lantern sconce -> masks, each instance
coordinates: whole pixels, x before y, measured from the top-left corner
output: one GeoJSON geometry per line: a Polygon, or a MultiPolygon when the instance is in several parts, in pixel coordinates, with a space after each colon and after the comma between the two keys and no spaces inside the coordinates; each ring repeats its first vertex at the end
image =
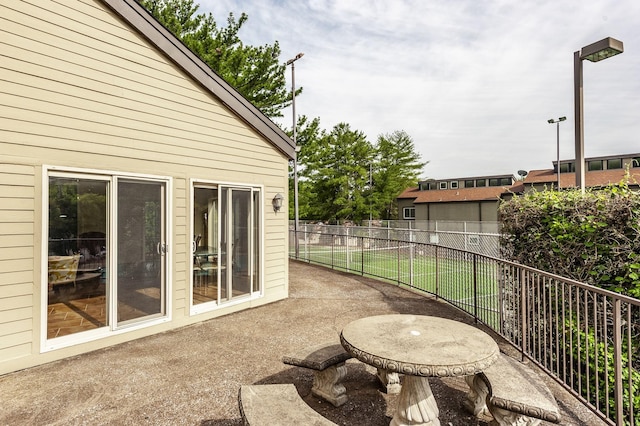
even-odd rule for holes
{"type": "Polygon", "coordinates": [[[272,201],[274,212],[277,212],[281,210],[283,203],[284,197],[279,193],[277,193],[274,197],[272,201]]]}

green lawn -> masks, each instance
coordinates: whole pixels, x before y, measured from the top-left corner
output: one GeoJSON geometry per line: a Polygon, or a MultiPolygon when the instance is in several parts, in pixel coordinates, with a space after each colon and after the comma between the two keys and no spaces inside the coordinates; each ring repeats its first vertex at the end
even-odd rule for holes
{"type": "Polygon", "coordinates": [[[328,246],[309,245],[300,247],[300,258],[309,262],[327,265],[336,269],[378,278],[393,283],[398,284],[434,294],[471,313],[478,312],[478,316],[484,321],[493,323],[497,320],[496,315],[497,307],[498,277],[496,265],[492,263],[480,262],[476,263],[476,282],[474,287],[474,260],[467,254],[453,251],[449,254],[455,257],[447,259],[442,257],[437,259],[434,255],[411,252],[408,248],[368,249],[363,250],[358,247],[328,246]],[[476,300],[478,310],[474,311],[476,300]]]}

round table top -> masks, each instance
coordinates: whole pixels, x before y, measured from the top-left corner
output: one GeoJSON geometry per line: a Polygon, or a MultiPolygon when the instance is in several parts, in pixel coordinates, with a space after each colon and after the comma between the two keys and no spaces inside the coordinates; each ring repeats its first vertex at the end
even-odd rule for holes
{"type": "Polygon", "coordinates": [[[347,351],[361,361],[379,368],[399,373],[420,376],[435,376],[439,377],[472,375],[482,371],[488,367],[498,358],[499,350],[497,343],[486,333],[472,326],[460,322],[437,317],[395,314],[375,316],[358,319],[345,326],[341,334],[341,342],[347,351]]]}

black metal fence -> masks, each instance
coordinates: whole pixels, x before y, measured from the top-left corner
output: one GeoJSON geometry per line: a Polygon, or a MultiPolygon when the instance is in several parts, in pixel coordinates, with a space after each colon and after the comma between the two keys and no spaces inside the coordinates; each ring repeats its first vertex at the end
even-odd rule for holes
{"type": "Polygon", "coordinates": [[[640,300],[632,298],[487,255],[428,243],[357,235],[345,235],[303,231],[290,231],[290,258],[376,278],[432,294],[467,312],[500,334],[553,377],[607,422],[618,425],[640,425],[640,300]]]}

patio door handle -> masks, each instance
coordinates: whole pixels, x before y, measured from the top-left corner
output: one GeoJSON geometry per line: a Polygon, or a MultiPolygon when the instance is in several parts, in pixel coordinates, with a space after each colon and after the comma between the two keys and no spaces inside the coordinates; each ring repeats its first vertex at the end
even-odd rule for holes
{"type": "Polygon", "coordinates": [[[157,242],[157,253],[161,255],[165,255],[167,252],[167,247],[166,243],[157,242]]]}

